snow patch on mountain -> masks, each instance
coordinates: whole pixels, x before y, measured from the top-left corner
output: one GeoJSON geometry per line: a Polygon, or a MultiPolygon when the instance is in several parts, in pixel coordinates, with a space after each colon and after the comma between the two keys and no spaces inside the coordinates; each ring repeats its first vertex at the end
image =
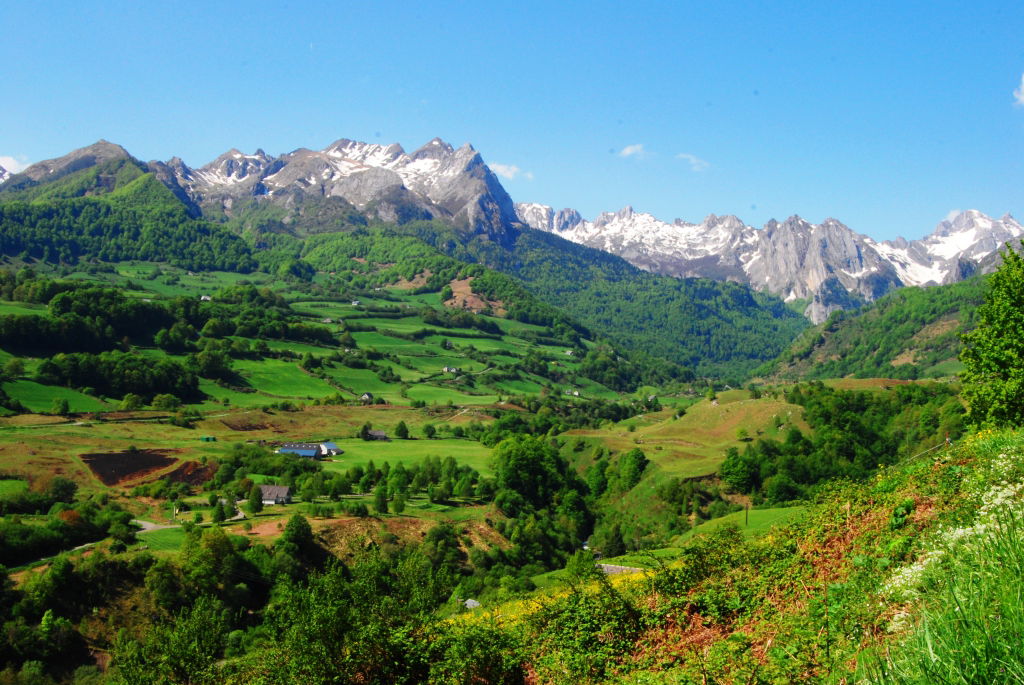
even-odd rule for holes
{"type": "Polygon", "coordinates": [[[734,217],[710,215],[698,224],[675,219],[671,224],[627,207],[615,213],[604,213],[591,222],[583,219],[573,210],[556,211],[544,204],[524,203],[515,205],[519,219],[533,228],[553,232],[569,240],[619,255],[642,269],[679,277],[697,276],[744,282],[789,300],[810,299],[806,314],[818,322],[832,311],[876,299],[893,288],[909,285],[931,285],[952,282],[973,273],[979,262],[1001,248],[1006,241],[1024,236],[1024,228],[1009,214],[998,220],[971,209],[939,223],[934,233],[922,239],[878,242],[857,233],[833,218],[816,225],[795,216],[783,222],[770,221],[759,230],[734,217]],[[578,217],[572,221],[558,220],[567,216],[578,217]]]}

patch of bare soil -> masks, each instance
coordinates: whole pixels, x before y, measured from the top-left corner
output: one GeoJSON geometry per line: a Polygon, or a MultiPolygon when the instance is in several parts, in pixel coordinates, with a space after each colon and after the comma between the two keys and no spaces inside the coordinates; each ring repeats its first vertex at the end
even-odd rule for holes
{"type": "Polygon", "coordinates": [[[7,426],[36,426],[60,424],[69,423],[66,417],[35,414],[20,414],[15,416],[6,417],[0,420],[0,425],[7,426]]]}
{"type": "Polygon", "coordinates": [[[488,308],[501,317],[507,312],[502,301],[488,301],[472,291],[471,284],[473,277],[450,281],[453,297],[443,303],[445,307],[466,309],[478,313],[488,308]]]}
{"type": "Polygon", "coordinates": [[[216,468],[213,464],[204,465],[199,462],[193,461],[184,462],[165,476],[173,482],[182,482],[194,486],[203,484],[213,478],[216,468]]]}
{"type": "Polygon", "coordinates": [[[176,460],[169,455],[182,451],[173,449],[149,449],[142,450],[102,453],[90,453],[81,455],[82,460],[104,484],[109,486],[135,480],[173,464],[176,460]]]}
{"type": "Polygon", "coordinates": [[[422,287],[427,285],[428,280],[433,274],[431,270],[427,269],[421,273],[414,276],[412,280],[401,278],[391,286],[394,288],[404,290],[410,290],[422,287]]]}
{"type": "Polygon", "coordinates": [[[276,427],[270,422],[269,417],[261,412],[246,412],[220,418],[221,423],[231,430],[238,431],[276,430],[276,427]]]}
{"type": "Polygon", "coordinates": [[[408,517],[389,517],[385,519],[348,517],[326,522],[318,532],[330,550],[342,556],[352,557],[366,548],[386,543],[385,533],[395,536],[401,543],[420,542],[426,536],[426,532],[433,526],[434,522],[408,517]]]}

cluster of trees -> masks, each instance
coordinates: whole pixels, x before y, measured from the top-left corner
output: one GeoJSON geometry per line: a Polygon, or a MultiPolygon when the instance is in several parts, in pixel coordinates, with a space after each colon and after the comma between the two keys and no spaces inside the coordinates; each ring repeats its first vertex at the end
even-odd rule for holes
{"type": "Polygon", "coordinates": [[[742,452],[731,447],[720,469],[721,479],[735,491],[749,493],[767,502],[784,502],[804,497],[818,484],[834,478],[865,478],[881,464],[890,464],[905,456],[941,443],[946,437],[957,438],[965,428],[964,410],[954,387],[942,383],[900,385],[886,392],[846,391],[836,390],[815,381],[793,387],[785,393],[787,401],[804,407],[806,421],[813,430],[812,436],[805,435],[795,426],[790,426],[783,441],[765,438],[752,441],[742,452]]]}
{"type": "Polygon", "coordinates": [[[85,543],[112,536],[123,545],[133,540],[135,528],[131,521],[132,516],[115,504],[107,502],[105,497],[74,501],[78,486],[70,480],[58,476],[37,478],[29,490],[0,498],[0,511],[4,515],[0,520],[0,567],[18,565],[57,553],[85,543]],[[22,515],[37,515],[30,521],[23,520],[22,515]],[[45,520],[39,520],[38,515],[44,516],[45,520]]]}
{"type": "Polygon", "coordinates": [[[491,447],[505,439],[524,434],[538,436],[561,433],[574,428],[596,427],[607,421],[620,421],[644,411],[653,410],[656,400],[649,403],[633,403],[615,402],[594,398],[568,397],[556,394],[549,394],[545,396],[516,396],[508,398],[508,403],[522,410],[493,408],[488,411],[497,420],[486,423],[474,421],[464,426],[457,426],[456,437],[468,437],[491,447]]]}
{"type": "MultiPolygon", "coordinates": [[[[10,494],[0,499],[0,516],[5,516],[9,514],[33,514],[46,513],[55,504],[73,502],[77,489],[77,485],[69,479],[59,476],[36,478],[32,483],[30,488],[10,494]]],[[[18,478],[4,474],[3,480],[18,480],[18,478]]]]}
{"type": "Polygon", "coordinates": [[[159,394],[170,394],[182,399],[196,399],[199,395],[197,372],[174,360],[145,358],[134,354],[117,351],[109,351],[98,354],[82,353],[58,354],[44,361],[39,368],[36,378],[45,383],[77,388],[87,388],[98,394],[114,397],[121,397],[131,394],[150,399],[159,394]]]}
{"type": "Polygon", "coordinates": [[[431,307],[425,307],[418,312],[426,324],[446,328],[455,328],[474,329],[494,335],[501,335],[502,331],[499,325],[494,321],[465,310],[447,309],[438,309],[431,307]]]}

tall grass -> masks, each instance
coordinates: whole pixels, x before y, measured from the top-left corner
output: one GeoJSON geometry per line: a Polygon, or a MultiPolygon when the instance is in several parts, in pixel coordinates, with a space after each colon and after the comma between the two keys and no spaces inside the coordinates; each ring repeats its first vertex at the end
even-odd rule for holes
{"type": "Polygon", "coordinates": [[[919,624],[907,640],[872,659],[867,665],[866,671],[870,682],[887,684],[922,683],[937,684],[1024,683],[1024,519],[1009,506],[995,512],[992,521],[978,536],[949,550],[944,567],[933,575],[929,583],[937,598],[923,614],[919,624]]]}

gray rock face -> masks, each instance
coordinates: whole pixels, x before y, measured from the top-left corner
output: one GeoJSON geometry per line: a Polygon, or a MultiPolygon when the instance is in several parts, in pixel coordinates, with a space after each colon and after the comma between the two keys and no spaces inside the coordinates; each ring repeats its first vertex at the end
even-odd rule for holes
{"type": "Polygon", "coordinates": [[[121,159],[132,160],[129,153],[122,147],[104,140],[100,140],[92,145],[76,150],[62,157],[39,162],[30,166],[18,174],[12,174],[9,180],[14,179],[36,183],[57,180],[72,173],[112,160],[121,159]]]}
{"type": "Polygon", "coordinates": [[[996,221],[975,210],[964,211],[949,221],[941,222],[933,234],[918,241],[897,240],[878,243],[831,218],[816,225],[794,216],[781,223],[771,220],[760,231],[731,216],[708,215],[699,225],[677,219],[670,224],[627,207],[615,213],[604,213],[592,222],[584,220],[573,210],[556,211],[544,205],[523,203],[516,206],[519,219],[534,228],[555,233],[567,239],[619,255],[642,269],[679,277],[701,277],[742,282],[780,296],[787,300],[810,300],[805,313],[812,321],[821,322],[834,310],[855,307],[901,286],[937,284],[957,281],[987,267],[989,257],[1007,241],[1024,235],[1024,228],[1009,215],[996,221]]]}
{"type": "Polygon", "coordinates": [[[0,186],[12,175],[8,170],[1,166],[0,167],[0,186]]]}
{"type": "MultiPolygon", "coordinates": [[[[302,149],[274,158],[259,150],[250,156],[233,149],[203,167],[193,170],[176,158],[159,166],[194,203],[208,212],[221,212],[230,216],[238,203],[266,202],[289,207],[313,197],[343,199],[345,207],[351,206],[370,217],[389,222],[403,222],[415,219],[440,219],[456,227],[500,241],[508,240],[518,223],[512,201],[477,151],[467,144],[457,149],[437,138],[408,155],[399,144],[379,145],[340,139],[321,151],[302,149]]],[[[169,179],[164,182],[174,189],[169,179]]]]}

